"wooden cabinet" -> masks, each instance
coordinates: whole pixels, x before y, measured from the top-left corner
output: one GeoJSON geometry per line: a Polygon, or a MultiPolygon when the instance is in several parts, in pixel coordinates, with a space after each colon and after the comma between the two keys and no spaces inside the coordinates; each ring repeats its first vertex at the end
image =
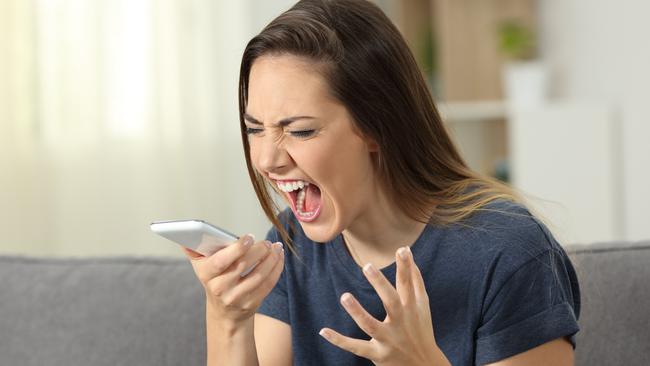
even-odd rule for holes
{"type": "Polygon", "coordinates": [[[450,131],[464,158],[474,170],[490,176],[505,176],[510,184],[524,193],[530,205],[547,224],[561,243],[586,242],[621,239],[623,232],[622,208],[621,129],[612,104],[570,100],[543,102],[531,108],[504,101],[501,71],[506,60],[499,50],[498,26],[505,20],[512,19],[536,29],[536,2],[531,0],[401,0],[386,9],[405,36],[420,63],[428,58],[421,53],[431,51],[434,58],[432,69],[423,68],[431,84],[435,100],[450,131]],[[421,46],[427,29],[430,35],[431,48],[421,46]]]}
{"type": "Polygon", "coordinates": [[[419,0],[381,1],[377,2],[395,23],[405,37],[430,85],[435,101],[448,125],[453,138],[470,166],[481,173],[502,178],[507,177],[508,157],[506,110],[503,100],[501,69],[505,59],[500,51],[498,41],[498,28],[503,21],[515,19],[522,23],[535,28],[535,0],[419,0]]]}

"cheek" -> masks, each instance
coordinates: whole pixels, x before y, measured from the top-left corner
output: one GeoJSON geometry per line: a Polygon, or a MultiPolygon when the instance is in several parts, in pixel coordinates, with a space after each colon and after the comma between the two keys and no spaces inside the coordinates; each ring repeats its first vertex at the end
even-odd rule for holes
{"type": "Polygon", "coordinates": [[[325,154],[323,154],[315,143],[314,146],[303,145],[299,146],[290,146],[287,148],[287,152],[290,158],[300,170],[315,179],[322,175],[319,173],[325,168],[326,164],[325,154]]]}
{"type": "Polygon", "coordinates": [[[367,152],[361,145],[351,142],[341,144],[346,140],[339,140],[335,143],[326,142],[322,140],[312,146],[292,149],[291,153],[298,167],[316,181],[330,198],[338,200],[350,200],[349,193],[357,189],[364,189],[360,185],[367,163],[367,152]]]}

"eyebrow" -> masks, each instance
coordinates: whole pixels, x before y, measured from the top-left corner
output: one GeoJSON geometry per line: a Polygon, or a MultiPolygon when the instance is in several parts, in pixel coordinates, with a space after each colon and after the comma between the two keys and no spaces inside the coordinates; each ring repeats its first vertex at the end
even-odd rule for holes
{"type": "MultiPolygon", "coordinates": [[[[288,125],[297,120],[304,119],[314,119],[317,117],[309,116],[295,116],[291,117],[285,118],[277,122],[277,126],[283,127],[288,125]]],[[[243,114],[244,119],[254,124],[263,125],[263,123],[258,120],[250,115],[246,113],[243,114]]]]}

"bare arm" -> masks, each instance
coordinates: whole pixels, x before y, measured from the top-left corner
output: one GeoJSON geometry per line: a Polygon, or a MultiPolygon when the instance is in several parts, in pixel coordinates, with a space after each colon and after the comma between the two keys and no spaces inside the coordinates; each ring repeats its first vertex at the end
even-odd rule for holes
{"type": "Polygon", "coordinates": [[[564,337],[546,343],[522,353],[513,356],[485,366],[520,366],[547,365],[570,366],[574,365],[574,352],[571,343],[564,337]]]}
{"type": "Polygon", "coordinates": [[[293,361],[291,338],[291,329],[289,325],[277,319],[259,313],[255,315],[255,343],[260,366],[291,366],[293,361]]]}
{"type": "Polygon", "coordinates": [[[207,304],[206,311],[207,360],[207,366],[218,365],[226,365],[259,366],[254,335],[254,321],[252,317],[244,322],[246,323],[236,326],[228,326],[224,325],[211,314],[207,304]]]}
{"type": "Polygon", "coordinates": [[[269,242],[260,242],[253,244],[253,240],[242,237],[238,242],[223,249],[208,257],[203,256],[188,249],[184,249],[193,266],[195,273],[206,291],[206,323],[207,365],[259,366],[254,332],[255,324],[254,316],[264,297],[266,297],[277,282],[283,269],[284,255],[279,243],[273,245],[269,242]],[[257,263],[253,270],[244,277],[240,276],[244,270],[257,263]]]}
{"type": "Polygon", "coordinates": [[[289,325],[281,321],[261,314],[257,314],[243,325],[236,327],[221,327],[219,320],[212,317],[207,309],[206,316],[208,351],[208,366],[226,364],[231,365],[292,366],[291,330],[289,325]]]}

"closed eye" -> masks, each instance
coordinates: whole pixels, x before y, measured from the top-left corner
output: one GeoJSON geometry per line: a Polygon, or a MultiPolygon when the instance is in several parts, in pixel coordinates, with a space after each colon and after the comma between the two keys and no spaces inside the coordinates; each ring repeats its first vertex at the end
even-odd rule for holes
{"type": "Polygon", "coordinates": [[[247,127],[246,130],[246,134],[249,135],[256,134],[262,131],[262,129],[251,128],[247,127]]]}
{"type": "MultiPolygon", "coordinates": [[[[292,136],[297,137],[303,138],[308,137],[314,134],[315,130],[301,130],[299,131],[289,131],[289,132],[292,136]]],[[[246,127],[246,134],[249,135],[253,135],[258,134],[264,130],[262,129],[246,127]]]]}
{"type": "Polygon", "coordinates": [[[300,137],[307,137],[312,135],[315,131],[316,130],[303,130],[301,131],[292,131],[288,132],[293,136],[300,137]]]}

